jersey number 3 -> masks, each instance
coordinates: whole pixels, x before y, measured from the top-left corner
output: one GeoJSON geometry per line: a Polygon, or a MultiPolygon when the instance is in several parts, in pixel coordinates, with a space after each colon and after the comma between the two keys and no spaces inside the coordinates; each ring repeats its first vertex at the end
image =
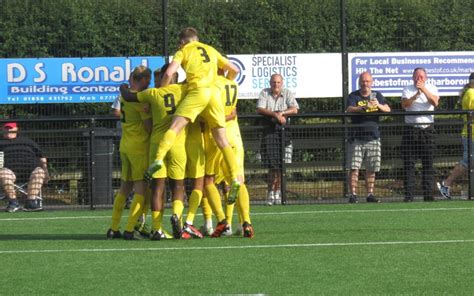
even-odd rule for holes
{"type": "Polygon", "coordinates": [[[203,63],[207,63],[210,62],[210,58],[206,50],[204,49],[206,48],[200,47],[196,47],[201,51],[201,55],[203,58],[203,63]]]}

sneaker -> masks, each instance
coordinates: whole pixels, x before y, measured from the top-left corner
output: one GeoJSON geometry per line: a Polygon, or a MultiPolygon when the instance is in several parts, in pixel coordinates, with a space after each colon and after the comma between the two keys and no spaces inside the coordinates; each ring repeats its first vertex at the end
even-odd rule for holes
{"type": "Polygon", "coordinates": [[[172,232],[173,236],[175,239],[179,239],[181,236],[182,229],[180,223],[180,221],[177,215],[175,214],[173,214],[170,219],[170,220],[172,227],[172,232]]]}
{"type": "Polygon", "coordinates": [[[139,222],[135,225],[134,230],[137,232],[143,237],[145,238],[149,238],[151,234],[151,231],[150,226],[145,223],[141,223],[139,222]]]}
{"type": "Polygon", "coordinates": [[[222,234],[224,232],[230,227],[226,220],[224,218],[224,220],[220,222],[216,225],[216,229],[215,230],[211,235],[211,237],[220,237],[222,234]]]}
{"type": "Polygon", "coordinates": [[[231,236],[233,235],[231,226],[228,227],[230,228],[227,228],[223,233],[222,231],[222,236],[231,236]]]}
{"type": "Polygon", "coordinates": [[[281,205],[281,191],[277,190],[279,191],[275,191],[274,198],[274,204],[277,205],[281,205]]]}
{"type": "Polygon", "coordinates": [[[275,197],[274,195],[274,191],[269,191],[267,194],[267,204],[268,206],[272,206],[274,202],[275,197]]]}
{"type": "Polygon", "coordinates": [[[240,188],[241,185],[239,180],[235,179],[234,179],[231,184],[230,187],[229,194],[228,192],[227,204],[234,204],[238,196],[240,188]]]}
{"type": "Polygon", "coordinates": [[[413,197],[405,197],[404,200],[404,202],[413,202],[414,198],[413,200],[413,197]]]}
{"type": "Polygon", "coordinates": [[[185,224],[182,230],[181,237],[181,238],[188,239],[188,234],[189,236],[189,238],[197,238],[202,239],[203,237],[202,233],[194,226],[186,223],[185,224]]]}
{"type": "Polygon", "coordinates": [[[243,229],[243,233],[244,237],[246,237],[252,239],[254,236],[254,230],[252,225],[247,222],[244,222],[243,226],[242,224],[243,229]]]}
{"type": "Polygon", "coordinates": [[[375,198],[373,194],[369,194],[366,199],[366,202],[369,203],[380,203],[380,200],[376,198],[375,198]]]}
{"type": "Polygon", "coordinates": [[[6,212],[12,213],[17,211],[21,208],[17,200],[15,199],[9,201],[7,206],[6,208],[6,212]]]}
{"type": "Polygon", "coordinates": [[[437,186],[441,194],[444,198],[451,199],[450,191],[450,187],[445,185],[444,181],[440,182],[437,182],[437,186]]]}
{"type": "Polygon", "coordinates": [[[27,199],[26,202],[25,207],[24,205],[23,211],[29,212],[33,212],[42,211],[43,209],[40,202],[38,202],[38,199],[27,199]]]}
{"type": "Polygon", "coordinates": [[[121,232],[117,230],[118,231],[111,230],[113,229],[108,229],[106,235],[107,239],[113,239],[122,238],[122,236],[121,232]]]}
{"type": "Polygon", "coordinates": [[[203,236],[211,236],[211,235],[214,231],[213,227],[212,226],[208,227],[207,227],[204,225],[202,225],[199,230],[203,236]]]}
{"type": "Polygon", "coordinates": [[[161,160],[155,160],[149,167],[145,173],[144,176],[145,181],[149,181],[152,180],[153,176],[154,173],[160,170],[163,166],[163,161],[161,160]]]}
{"type": "Polygon", "coordinates": [[[353,194],[351,194],[349,198],[349,203],[358,203],[358,200],[357,195],[353,194]]]}
{"type": "Polygon", "coordinates": [[[172,235],[167,232],[163,230],[161,230],[155,231],[155,230],[151,232],[150,236],[150,240],[165,240],[172,239],[173,237],[172,235]]]}
{"type": "Polygon", "coordinates": [[[137,240],[137,239],[134,235],[134,231],[131,232],[125,231],[123,233],[123,238],[126,240],[137,240]]]}

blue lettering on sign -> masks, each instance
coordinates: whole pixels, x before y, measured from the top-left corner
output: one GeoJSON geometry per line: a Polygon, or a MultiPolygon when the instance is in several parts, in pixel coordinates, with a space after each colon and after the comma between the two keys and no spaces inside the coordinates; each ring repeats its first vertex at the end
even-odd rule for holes
{"type": "Polygon", "coordinates": [[[106,57],[99,58],[51,58],[29,59],[0,59],[0,69],[5,75],[0,76],[0,104],[49,103],[108,102],[112,102],[119,93],[119,85],[127,81],[134,67],[144,65],[154,70],[161,67],[166,59],[162,57],[130,57],[126,58],[106,57]]]}
{"type": "Polygon", "coordinates": [[[470,73],[474,72],[474,52],[464,52],[459,54],[451,53],[431,53],[409,54],[403,53],[385,54],[355,54],[350,61],[350,91],[356,91],[359,87],[359,83],[358,79],[360,74],[367,71],[371,73],[373,77],[373,88],[380,91],[387,96],[400,96],[404,87],[413,83],[412,78],[413,70],[418,67],[424,67],[428,75],[428,82],[437,86],[440,95],[457,95],[461,88],[467,83],[470,73]]]}

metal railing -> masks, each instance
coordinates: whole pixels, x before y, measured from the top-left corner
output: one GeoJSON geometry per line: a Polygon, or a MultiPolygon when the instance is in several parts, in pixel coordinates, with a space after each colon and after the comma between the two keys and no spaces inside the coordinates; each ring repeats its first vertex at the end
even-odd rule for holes
{"type": "MultiPolygon", "coordinates": [[[[48,158],[51,180],[43,189],[44,207],[62,207],[73,208],[111,206],[113,197],[120,183],[119,137],[115,118],[109,117],[81,118],[68,118],[19,120],[20,133],[33,139],[40,145],[48,158]]],[[[293,152],[291,163],[286,163],[281,159],[277,160],[282,177],[282,200],[288,204],[319,203],[347,203],[347,178],[348,168],[346,164],[348,129],[355,127],[346,118],[358,115],[337,113],[339,114],[303,114],[292,117],[292,124],[280,129],[282,143],[274,149],[280,149],[281,155],[285,155],[285,138],[292,138],[293,152]]],[[[403,120],[404,112],[377,114],[382,117],[379,124],[381,133],[382,153],[381,170],[376,174],[375,193],[383,202],[404,200],[404,170],[401,143],[405,124],[403,120]]],[[[409,114],[435,114],[435,140],[436,148],[433,159],[433,174],[436,181],[443,180],[462,157],[463,151],[461,140],[461,133],[464,117],[472,118],[472,111],[453,111],[449,112],[414,112],[409,114]]],[[[239,120],[245,151],[245,175],[252,204],[262,204],[266,202],[268,171],[261,161],[260,153],[262,126],[258,124],[260,116],[239,116],[239,120]]],[[[473,170],[469,169],[468,174],[455,181],[451,190],[454,199],[466,199],[473,196],[473,170]]],[[[422,199],[421,182],[421,163],[415,165],[416,173],[415,199],[422,199]]],[[[365,196],[363,168],[360,175],[358,193],[365,196]]],[[[432,187],[434,197],[441,197],[434,182],[432,187]]],[[[469,153],[469,168],[472,167],[472,153],[469,153]]],[[[468,121],[468,129],[472,131],[471,121],[468,121]]],[[[467,139],[472,140],[470,131],[467,139]]]]}

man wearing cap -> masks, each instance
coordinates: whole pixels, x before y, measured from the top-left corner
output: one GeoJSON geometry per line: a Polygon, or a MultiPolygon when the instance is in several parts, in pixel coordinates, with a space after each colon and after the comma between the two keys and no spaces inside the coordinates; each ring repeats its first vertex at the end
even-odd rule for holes
{"type": "Polygon", "coordinates": [[[27,182],[27,200],[23,209],[25,211],[43,211],[39,195],[42,185],[49,180],[49,176],[47,166],[47,160],[38,145],[28,137],[18,136],[18,128],[17,123],[13,122],[3,123],[3,136],[0,140],[0,150],[3,154],[3,159],[0,159],[0,165],[3,164],[0,169],[0,183],[8,199],[8,205],[6,209],[7,212],[15,212],[21,209],[16,198],[16,193],[14,185],[16,181],[27,182]]]}

